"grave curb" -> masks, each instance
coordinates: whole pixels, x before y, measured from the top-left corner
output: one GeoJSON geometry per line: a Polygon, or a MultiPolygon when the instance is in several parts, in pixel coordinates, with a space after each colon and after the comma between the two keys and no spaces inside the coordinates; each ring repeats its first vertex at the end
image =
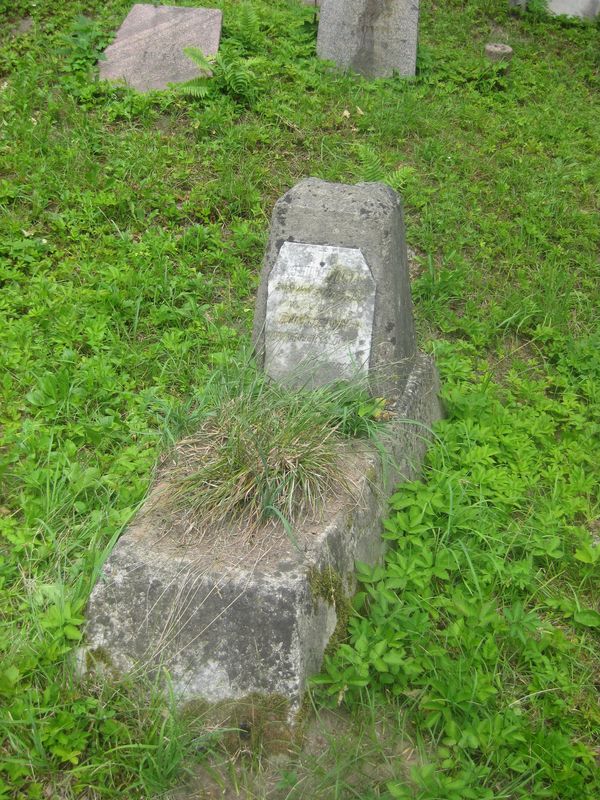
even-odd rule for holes
{"type": "Polygon", "coordinates": [[[303,543],[300,553],[288,541],[280,557],[270,564],[237,565],[234,547],[228,560],[216,559],[207,545],[179,544],[169,537],[169,518],[154,502],[157,486],[108,557],[87,605],[86,641],[78,653],[78,673],[94,672],[137,675],[155,674],[162,666],[168,670],[175,695],[182,704],[198,699],[212,704],[228,700],[242,700],[250,695],[287,697],[292,720],[298,712],[310,677],[320,669],[323,655],[341,616],[340,604],[350,599],[356,588],[354,562],[381,563],[386,545],[380,533],[388,497],[400,481],[417,478],[431,435],[431,425],[442,416],[437,372],[431,359],[419,353],[403,393],[395,406],[398,420],[390,424],[391,443],[387,448],[398,462],[394,469],[386,468],[381,453],[373,447],[359,450],[362,467],[357,499],[346,498],[334,512],[326,508],[316,533],[298,539],[303,543]],[[327,600],[315,588],[315,576],[337,575],[343,596],[327,600]]]}

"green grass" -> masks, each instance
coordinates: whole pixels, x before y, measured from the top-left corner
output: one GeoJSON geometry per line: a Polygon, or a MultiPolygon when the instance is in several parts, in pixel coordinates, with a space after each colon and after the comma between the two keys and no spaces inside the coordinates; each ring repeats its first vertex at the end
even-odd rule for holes
{"type": "Polygon", "coordinates": [[[387,179],[404,198],[408,241],[418,255],[414,291],[421,346],[437,354],[450,414],[429,457],[425,484],[403,488],[394,499],[387,530],[392,546],[387,565],[375,574],[361,569],[365,589],[346,642],[323,672],[320,703],[342,700],[369,732],[373,715],[400,720],[420,753],[416,770],[389,771],[385,741],[369,739],[370,780],[358,786],[341,767],[315,763],[312,779],[291,765],[269,797],[582,798],[598,797],[598,652],[599,387],[598,144],[600,139],[598,27],[546,19],[540,14],[509,16],[504,0],[422,1],[418,79],[372,81],[337,75],[314,58],[314,11],[293,2],[253,0],[244,7],[226,1],[221,71],[203,99],[170,92],[144,96],[96,82],[93,63],[131,4],[122,0],[67,0],[59,4],[0,0],[0,482],[0,797],[149,797],[164,791],[208,747],[154,698],[152,687],[100,687],[74,682],[71,655],[80,638],[83,608],[105,550],[126,524],[145,494],[158,453],[183,431],[210,377],[247,339],[272,203],[307,174],[340,181],[387,179]],[[481,60],[484,42],[508,41],[516,51],[508,78],[481,60]],[[31,32],[13,39],[10,24],[28,14],[35,20],[31,32]]]}

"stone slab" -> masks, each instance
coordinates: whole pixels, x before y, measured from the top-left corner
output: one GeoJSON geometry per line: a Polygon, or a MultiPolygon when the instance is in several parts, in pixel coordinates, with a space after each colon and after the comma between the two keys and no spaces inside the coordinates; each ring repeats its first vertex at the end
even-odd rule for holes
{"type": "Polygon", "coordinates": [[[415,76],[419,14],[419,0],[324,0],[321,7],[317,43],[317,53],[320,58],[332,61],[340,68],[357,72],[368,77],[390,77],[396,72],[402,76],[415,76]]]}
{"type": "Polygon", "coordinates": [[[300,706],[309,676],[319,671],[325,649],[337,625],[340,602],[355,592],[354,561],[378,564],[383,558],[385,543],[381,536],[381,522],[386,513],[386,501],[399,480],[416,478],[430,438],[430,426],[441,417],[437,373],[430,359],[420,354],[415,361],[402,395],[397,398],[385,443],[389,454],[385,459],[377,448],[357,445],[347,464],[357,484],[352,496],[332,497],[320,518],[296,526],[293,543],[283,531],[269,530],[263,540],[251,541],[229,530],[221,537],[196,531],[189,519],[176,517],[161,504],[161,486],[155,487],[146,504],[110,553],[88,603],[85,646],[79,652],[79,672],[97,670],[146,676],[165,666],[169,671],[173,688],[181,703],[196,700],[214,703],[256,696],[283,696],[289,701],[290,721],[300,706]],[[315,578],[339,576],[339,596],[315,591],[315,578]]]}
{"type": "Polygon", "coordinates": [[[145,4],[135,4],[121,26],[113,43],[105,49],[105,60],[99,61],[99,72],[102,79],[121,80],[140,92],[167,88],[169,83],[184,82],[198,76],[201,70],[182,51],[187,46],[198,47],[207,57],[216,54],[219,46],[222,20],[222,12],[218,9],[160,6],[145,4]]]}
{"type": "Polygon", "coordinates": [[[549,0],[548,5],[548,9],[552,14],[561,15],[573,16],[581,18],[593,18],[600,13],[600,0],[549,0]]]}
{"type": "Polygon", "coordinates": [[[339,380],[349,380],[367,375],[373,326],[376,285],[368,265],[359,249],[285,242],[282,246],[269,276],[265,328],[265,372],[274,379],[307,387],[321,386],[339,380]]]}
{"type": "MultiPolygon", "coordinates": [[[[410,373],[416,356],[416,346],[402,206],[399,196],[388,186],[378,183],[365,183],[352,186],[308,178],[289,190],[276,204],[272,216],[270,232],[257,298],[253,336],[257,360],[261,367],[265,364],[265,336],[267,329],[267,307],[270,277],[286,242],[360,250],[375,281],[375,300],[368,372],[373,393],[377,396],[398,395],[410,373]]],[[[320,348],[315,348],[315,360],[320,355],[320,348]]]]}

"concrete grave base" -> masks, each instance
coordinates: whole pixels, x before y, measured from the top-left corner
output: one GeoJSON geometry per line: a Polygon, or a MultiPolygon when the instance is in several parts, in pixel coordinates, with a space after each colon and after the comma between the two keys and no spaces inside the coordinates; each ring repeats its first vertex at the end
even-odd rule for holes
{"type": "Polygon", "coordinates": [[[344,610],[356,588],[354,565],[357,560],[373,564],[380,562],[385,551],[380,526],[386,512],[386,501],[398,482],[417,478],[430,436],[430,426],[441,417],[436,369],[429,357],[418,355],[401,397],[397,400],[385,443],[391,459],[383,459],[376,447],[354,446],[347,467],[356,479],[353,496],[333,497],[320,518],[296,527],[293,542],[276,526],[251,540],[235,531],[197,534],[191,521],[164,509],[158,485],[108,558],[87,607],[86,643],[79,653],[80,672],[98,669],[116,673],[152,674],[162,666],[168,669],[176,695],[182,703],[194,700],[216,703],[259,695],[286,698],[291,721],[300,706],[310,676],[320,669],[324,652],[338,624],[345,624],[344,610]]]}

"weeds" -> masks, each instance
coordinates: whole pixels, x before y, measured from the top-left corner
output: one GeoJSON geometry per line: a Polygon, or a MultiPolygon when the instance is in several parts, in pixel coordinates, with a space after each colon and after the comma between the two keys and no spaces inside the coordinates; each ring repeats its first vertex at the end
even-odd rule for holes
{"type": "Polygon", "coordinates": [[[588,441],[600,441],[597,371],[591,386],[564,380],[595,368],[593,338],[571,357],[563,355],[542,381],[534,383],[513,372],[502,391],[484,374],[477,379],[470,348],[439,344],[435,354],[446,376],[444,394],[451,417],[438,427],[440,442],[429,452],[426,482],[404,485],[393,497],[384,536],[392,545],[383,568],[357,567],[363,589],[355,598],[349,639],[327,663],[324,674],[315,680],[335,702],[361,707],[367,697],[378,697],[398,707],[409,725],[430,745],[425,764],[414,767],[410,781],[389,782],[381,797],[404,798],[525,796],[529,798],[594,798],[600,789],[597,761],[599,720],[595,679],[600,666],[598,597],[600,574],[594,566],[600,554],[589,527],[599,508],[600,473],[587,454],[588,441]]]}

